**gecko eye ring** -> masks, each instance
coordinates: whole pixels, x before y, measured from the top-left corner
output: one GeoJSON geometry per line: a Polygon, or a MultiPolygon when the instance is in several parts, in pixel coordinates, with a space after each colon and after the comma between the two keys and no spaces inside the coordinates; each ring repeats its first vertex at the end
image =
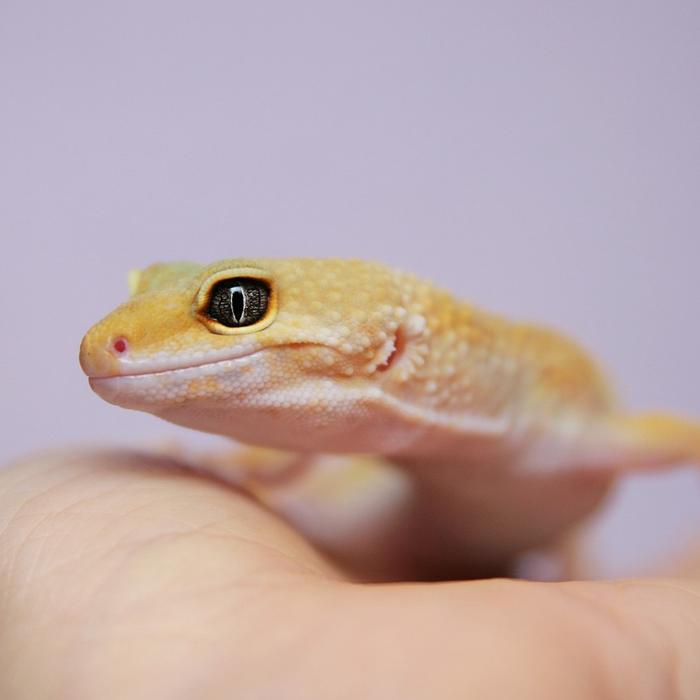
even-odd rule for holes
{"type": "Polygon", "coordinates": [[[265,283],[257,279],[245,278],[234,278],[218,281],[212,288],[206,313],[212,319],[225,326],[230,328],[253,325],[264,318],[268,307],[269,289],[265,283]]]}
{"type": "Polygon", "coordinates": [[[262,275],[255,274],[254,270],[238,269],[219,272],[206,280],[200,289],[196,303],[199,320],[212,332],[222,334],[232,334],[256,331],[268,326],[274,318],[276,310],[276,295],[271,283],[262,275]]]}

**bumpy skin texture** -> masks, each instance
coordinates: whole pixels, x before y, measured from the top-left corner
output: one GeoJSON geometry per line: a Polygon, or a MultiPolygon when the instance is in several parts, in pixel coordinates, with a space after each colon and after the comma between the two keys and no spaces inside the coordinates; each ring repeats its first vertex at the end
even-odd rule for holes
{"type": "MultiPolygon", "coordinates": [[[[454,526],[438,533],[416,533],[416,550],[429,551],[432,537],[452,537],[477,560],[481,551],[503,556],[547,541],[594,508],[618,470],[670,464],[700,456],[697,427],[665,416],[626,417],[617,408],[598,368],[578,346],[552,331],[508,321],[486,313],[413,276],[381,265],[354,260],[290,259],[232,259],[205,266],[186,263],[160,264],[131,275],[132,298],[90,329],[82,342],[80,360],[94,390],[108,402],[153,413],[181,425],[235,438],[246,443],[306,453],[362,453],[380,455],[402,469],[405,486],[395,487],[395,468],[376,462],[375,479],[361,479],[364,497],[351,499],[354,512],[367,514],[357,503],[373,501],[372,489],[387,494],[385,511],[418,508],[422,517],[411,521],[430,522],[430,507],[454,508],[454,526]],[[211,290],[218,281],[243,277],[265,281],[271,293],[267,314],[256,324],[237,328],[226,328],[206,315],[211,290]]],[[[350,460],[338,482],[351,491],[357,483],[350,460]]],[[[300,502],[311,492],[318,511],[318,491],[312,478],[300,502]]]]}

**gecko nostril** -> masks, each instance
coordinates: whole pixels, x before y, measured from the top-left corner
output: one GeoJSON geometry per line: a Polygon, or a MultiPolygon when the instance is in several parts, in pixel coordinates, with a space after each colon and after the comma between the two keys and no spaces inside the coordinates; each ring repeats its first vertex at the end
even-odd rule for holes
{"type": "Polygon", "coordinates": [[[113,350],[118,354],[123,354],[128,350],[128,345],[126,339],[120,337],[114,340],[112,344],[113,350]]]}

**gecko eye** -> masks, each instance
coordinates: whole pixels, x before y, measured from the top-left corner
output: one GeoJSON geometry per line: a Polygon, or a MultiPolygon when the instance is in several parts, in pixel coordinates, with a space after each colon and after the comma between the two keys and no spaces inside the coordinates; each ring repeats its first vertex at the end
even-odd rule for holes
{"type": "Polygon", "coordinates": [[[210,318],[227,327],[238,327],[251,325],[261,320],[267,312],[270,291],[268,285],[257,279],[241,277],[237,278],[221,280],[215,284],[212,288],[206,313],[210,318]]]}

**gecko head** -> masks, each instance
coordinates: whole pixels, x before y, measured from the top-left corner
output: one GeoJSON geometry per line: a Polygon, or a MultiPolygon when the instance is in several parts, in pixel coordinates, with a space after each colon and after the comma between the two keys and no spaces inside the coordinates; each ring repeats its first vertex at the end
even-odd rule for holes
{"type": "Polygon", "coordinates": [[[105,400],[121,406],[150,412],[178,424],[254,443],[299,450],[366,451],[377,450],[376,440],[391,440],[390,425],[377,426],[375,406],[416,372],[424,360],[429,332],[420,301],[420,283],[408,284],[409,277],[381,265],[354,260],[276,259],[235,259],[204,266],[186,263],[158,264],[130,275],[131,298],[88,331],[81,345],[80,361],[93,389],[105,400]]]}

